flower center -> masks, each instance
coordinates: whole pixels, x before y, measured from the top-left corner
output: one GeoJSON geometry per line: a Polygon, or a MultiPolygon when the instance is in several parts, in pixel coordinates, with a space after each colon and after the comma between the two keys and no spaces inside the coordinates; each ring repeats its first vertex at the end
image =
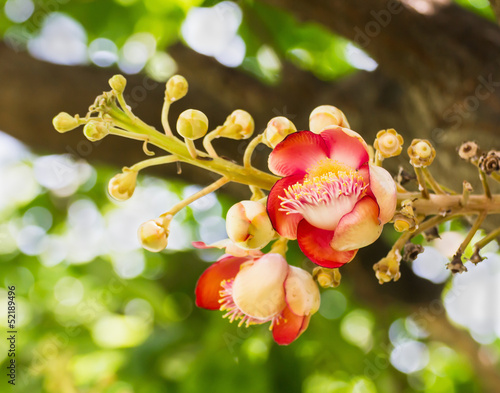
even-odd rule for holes
{"type": "Polygon", "coordinates": [[[224,280],[220,283],[223,289],[219,292],[221,298],[219,301],[220,305],[220,311],[226,311],[222,318],[228,318],[231,323],[236,320],[239,320],[238,327],[242,326],[244,323],[246,327],[248,327],[253,324],[260,324],[271,321],[270,330],[271,330],[273,326],[279,324],[281,319],[283,319],[281,315],[281,310],[277,313],[266,318],[259,318],[246,314],[237,304],[233,296],[233,289],[234,279],[229,280],[224,280]]]}
{"type": "Polygon", "coordinates": [[[320,161],[314,166],[308,169],[303,182],[299,182],[285,189],[285,197],[279,197],[282,201],[280,210],[290,214],[301,214],[312,225],[318,228],[328,230],[334,230],[342,217],[353,209],[356,202],[364,196],[367,186],[359,172],[350,167],[331,159],[325,159],[320,161]]]}

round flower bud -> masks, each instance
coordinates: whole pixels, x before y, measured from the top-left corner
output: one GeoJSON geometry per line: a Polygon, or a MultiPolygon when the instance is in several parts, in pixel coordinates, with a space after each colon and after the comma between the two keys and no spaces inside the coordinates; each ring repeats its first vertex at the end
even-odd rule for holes
{"type": "Polygon", "coordinates": [[[137,176],[137,172],[129,169],[128,168],[124,168],[122,173],[116,175],[109,181],[108,186],[108,191],[111,196],[115,199],[120,201],[124,201],[128,199],[132,196],[135,189],[137,176]]]}
{"type": "Polygon", "coordinates": [[[178,100],[182,98],[187,94],[188,90],[188,82],[183,76],[179,75],[174,75],[167,81],[166,85],[166,89],[165,96],[167,101],[171,103],[178,100]]]}
{"type": "Polygon", "coordinates": [[[83,133],[87,138],[89,140],[92,142],[103,139],[105,136],[109,134],[109,131],[105,124],[95,121],[89,121],[84,127],[83,133]]]}
{"type": "Polygon", "coordinates": [[[402,258],[399,252],[391,251],[388,255],[373,266],[377,278],[380,284],[391,281],[392,280],[397,281],[401,276],[399,269],[400,262],[402,258]]]}
{"type": "Polygon", "coordinates": [[[458,152],[458,154],[462,159],[467,160],[475,159],[480,155],[480,151],[479,147],[477,143],[473,141],[467,141],[469,142],[465,142],[459,147],[458,152]]]}
{"type": "Polygon", "coordinates": [[[229,210],[226,217],[226,228],[229,238],[238,246],[245,249],[260,249],[264,247],[273,239],[275,232],[271,223],[264,205],[255,201],[242,201],[232,206],[229,210]]]}
{"type": "Polygon", "coordinates": [[[56,116],[54,117],[52,122],[54,127],[58,132],[63,133],[72,130],[80,125],[79,121],[74,117],[65,112],[61,112],[56,116]]]}
{"type": "Polygon", "coordinates": [[[138,232],[138,237],[141,244],[143,248],[149,251],[154,252],[159,252],[166,248],[168,244],[168,240],[169,230],[163,226],[163,221],[160,217],[160,219],[150,220],[144,223],[139,227],[138,232]]]}
{"type": "Polygon", "coordinates": [[[378,132],[373,146],[377,152],[380,158],[387,158],[396,156],[400,154],[402,150],[402,146],[404,142],[403,137],[399,134],[393,129],[389,129],[387,130],[382,130],[378,132]]]}
{"type": "Polygon", "coordinates": [[[335,107],[330,105],[323,105],[316,108],[311,112],[309,120],[310,130],[315,133],[319,133],[325,129],[333,127],[338,126],[346,128],[351,128],[345,116],[342,111],[335,107]]]}
{"type": "Polygon", "coordinates": [[[481,170],[483,170],[486,174],[490,175],[492,173],[500,170],[500,152],[492,150],[487,153],[483,153],[479,159],[478,164],[481,170]]]}
{"type": "Polygon", "coordinates": [[[110,78],[108,82],[111,88],[116,92],[120,94],[123,93],[124,90],[126,86],[126,80],[124,76],[119,74],[117,74],[110,78]]]}
{"type": "Polygon", "coordinates": [[[206,115],[202,112],[198,110],[192,109],[188,109],[181,113],[177,121],[176,127],[179,134],[187,139],[194,140],[204,137],[208,130],[208,119],[206,115]]]}
{"type": "Polygon", "coordinates": [[[410,158],[410,163],[415,167],[425,167],[430,165],[433,161],[436,155],[436,151],[428,140],[414,139],[409,147],[407,151],[410,158]]]}
{"type": "Polygon", "coordinates": [[[251,115],[247,112],[239,109],[232,112],[226,119],[223,125],[219,131],[218,136],[238,140],[247,139],[253,134],[255,126],[254,124],[254,120],[251,115]]]}
{"type": "Polygon", "coordinates": [[[263,134],[263,141],[268,147],[275,148],[277,144],[284,140],[286,136],[297,131],[295,126],[288,118],[281,116],[275,117],[269,121],[265,130],[263,134]]]}

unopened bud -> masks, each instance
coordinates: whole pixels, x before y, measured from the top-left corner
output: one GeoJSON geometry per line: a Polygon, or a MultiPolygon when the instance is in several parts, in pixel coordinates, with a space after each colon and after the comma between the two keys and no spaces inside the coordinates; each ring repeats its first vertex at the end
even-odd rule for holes
{"type": "Polygon", "coordinates": [[[391,251],[388,255],[373,266],[377,278],[380,284],[387,282],[393,281],[397,281],[401,276],[399,269],[400,262],[402,258],[399,251],[391,251]]]}
{"type": "Polygon", "coordinates": [[[219,131],[218,136],[237,140],[246,139],[250,138],[254,131],[255,126],[254,124],[254,120],[251,115],[247,112],[239,109],[232,112],[226,119],[223,125],[219,131]]]}
{"type": "Polygon", "coordinates": [[[393,129],[389,129],[385,130],[382,130],[378,132],[373,146],[377,152],[381,157],[378,158],[387,158],[396,156],[400,154],[402,150],[402,146],[404,142],[403,137],[399,134],[393,129]]]}
{"type": "Polygon", "coordinates": [[[166,248],[168,244],[168,240],[169,230],[164,226],[164,222],[161,218],[153,220],[150,220],[144,223],[139,227],[138,232],[138,237],[140,242],[143,248],[149,251],[154,252],[159,252],[166,248]]]}
{"type": "Polygon", "coordinates": [[[254,201],[242,201],[232,206],[229,210],[226,217],[226,229],[229,237],[237,246],[247,249],[260,249],[266,246],[274,237],[275,233],[265,207],[262,203],[254,201]]]}
{"type": "Polygon", "coordinates": [[[475,159],[480,155],[480,151],[479,147],[477,143],[473,141],[468,141],[466,142],[465,142],[460,146],[458,150],[458,154],[462,159],[467,160],[475,159]]]}
{"type": "Polygon", "coordinates": [[[63,133],[72,130],[80,125],[79,121],[74,117],[65,112],[60,112],[59,114],[54,117],[52,122],[54,127],[58,132],[63,133]]]}
{"type": "Polygon", "coordinates": [[[87,139],[91,141],[92,142],[103,139],[103,138],[109,134],[109,131],[105,124],[95,121],[89,121],[84,127],[84,128],[83,132],[87,139]]]}
{"type": "Polygon", "coordinates": [[[309,122],[310,131],[318,134],[325,129],[338,126],[346,128],[351,128],[343,112],[334,106],[328,105],[323,105],[316,108],[312,111],[310,115],[309,122]]]}
{"type": "Polygon", "coordinates": [[[483,153],[479,159],[478,164],[480,169],[489,175],[495,172],[500,170],[500,152],[492,150],[487,153],[483,153]]]}
{"type": "Polygon", "coordinates": [[[108,192],[114,199],[122,201],[129,199],[132,196],[136,186],[137,172],[128,168],[124,168],[122,173],[116,175],[109,181],[108,186],[108,192]]]}
{"type": "Polygon", "coordinates": [[[166,86],[165,96],[167,101],[171,103],[178,100],[182,98],[187,94],[188,90],[188,82],[183,76],[179,75],[174,75],[167,81],[166,86]]]}
{"type": "Polygon", "coordinates": [[[394,227],[396,231],[401,232],[409,231],[412,232],[416,229],[417,224],[415,218],[411,217],[408,217],[400,213],[397,213],[394,217],[393,219],[394,223],[394,227]]]}
{"type": "Polygon", "coordinates": [[[204,137],[208,130],[208,119],[206,115],[202,112],[198,110],[192,109],[188,109],[181,113],[177,121],[176,127],[179,134],[187,139],[194,140],[204,137]]]}
{"type": "Polygon", "coordinates": [[[124,90],[126,86],[126,80],[124,76],[119,74],[117,74],[110,78],[108,82],[111,88],[116,92],[120,94],[123,93],[124,90]]]}
{"type": "Polygon", "coordinates": [[[297,131],[295,126],[288,118],[281,116],[273,118],[269,121],[265,130],[263,134],[263,142],[269,147],[274,148],[288,135],[297,131]]]}
{"type": "Polygon", "coordinates": [[[335,288],[339,286],[341,281],[341,276],[340,272],[338,268],[333,269],[321,267],[316,267],[313,271],[313,277],[318,283],[322,288],[335,288]]]}
{"type": "Polygon", "coordinates": [[[409,147],[407,151],[410,158],[410,163],[415,167],[426,167],[430,165],[433,161],[436,155],[436,151],[428,140],[414,139],[409,147]]]}

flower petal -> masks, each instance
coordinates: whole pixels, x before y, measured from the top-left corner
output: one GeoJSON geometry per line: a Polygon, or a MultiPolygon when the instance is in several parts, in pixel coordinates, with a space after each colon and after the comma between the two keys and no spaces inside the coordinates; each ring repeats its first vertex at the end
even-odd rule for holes
{"type": "Polygon", "coordinates": [[[200,277],[197,283],[195,291],[196,299],[196,306],[212,310],[218,310],[220,307],[219,299],[220,299],[219,291],[221,290],[221,282],[224,280],[228,280],[234,278],[240,269],[240,265],[254,258],[244,257],[223,256],[222,258],[210,266],[200,277]]]}
{"type": "Polygon", "coordinates": [[[357,169],[370,160],[366,143],[359,134],[346,128],[338,127],[336,128],[328,129],[321,132],[320,136],[321,136],[327,145],[329,158],[331,158],[341,163],[357,169]]]}
{"type": "Polygon", "coordinates": [[[328,157],[328,150],[321,136],[308,131],[299,131],[288,136],[280,143],[279,143],[271,153],[268,161],[269,169],[278,176],[304,175],[307,169],[315,164],[320,160],[328,157]]]}
{"type": "Polygon", "coordinates": [[[289,176],[277,181],[270,191],[268,196],[267,207],[268,214],[274,228],[280,235],[289,239],[297,239],[297,227],[299,223],[304,217],[300,214],[296,213],[292,214],[286,214],[288,213],[280,210],[282,201],[279,197],[285,197],[285,190],[290,186],[302,181],[304,176],[298,175],[296,176],[289,176]]]}
{"type": "Polygon", "coordinates": [[[383,225],[393,218],[397,204],[397,192],[396,185],[392,177],[388,171],[381,167],[373,165],[370,165],[370,188],[380,208],[379,217],[383,225]]]}
{"type": "Polygon", "coordinates": [[[302,220],[299,224],[297,233],[298,243],[303,253],[314,263],[324,267],[331,268],[339,267],[351,261],[356,254],[357,250],[345,251],[341,251],[335,250],[329,245],[334,235],[334,231],[330,231],[317,228],[308,223],[306,220],[302,220]]]}
{"type": "Polygon", "coordinates": [[[330,244],[335,250],[342,251],[356,250],[372,243],[381,235],[382,227],[378,218],[379,210],[377,203],[370,197],[365,197],[356,204],[352,212],[346,215],[340,220],[330,244]]]}
{"type": "Polygon", "coordinates": [[[289,272],[284,283],[285,287],[286,303],[293,313],[300,316],[312,314],[318,311],[320,303],[320,293],[317,285],[310,273],[300,268],[293,266],[289,266],[289,272]]]}
{"type": "Polygon", "coordinates": [[[276,343],[280,345],[287,345],[291,343],[296,339],[307,329],[310,319],[310,315],[306,316],[299,316],[295,314],[286,306],[282,314],[283,319],[280,319],[279,324],[275,324],[272,329],[273,333],[273,337],[276,343]]]}

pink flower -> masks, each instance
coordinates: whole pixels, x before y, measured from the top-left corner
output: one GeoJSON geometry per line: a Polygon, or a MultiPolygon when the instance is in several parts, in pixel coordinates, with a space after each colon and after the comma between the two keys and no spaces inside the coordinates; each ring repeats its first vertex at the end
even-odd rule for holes
{"type": "Polygon", "coordinates": [[[358,249],[374,242],[379,236],[385,223],[392,219],[395,211],[397,199],[396,186],[390,174],[383,168],[369,164],[369,157],[366,143],[357,132],[341,127],[324,130],[319,135],[309,131],[301,131],[290,135],[275,147],[269,158],[269,167],[272,172],[283,177],[274,185],[269,194],[267,207],[269,216],[275,229],[281,236],[291,239],[297,239],[303,253],[316,264],[330,268],[339,267],[353,259],[358,249]]]}
{"type": "Polygon", "coordinates": [[[309,273],[302,269],[288,265],[285,259],[279,254],[267,254],[260,257],[237,257],[225,255],[205,271],[199,279],[195,290],[197,306],[211,310],[219,309],[226,312],[223,317],[227,317],[230,321],[239,320],[239,325],[261,324],[270,321],[274,339],[278,344],[285,345],[290,344],[307,328],[311,315],[318,310],[320,299],[318,287],[309,273]]]}

